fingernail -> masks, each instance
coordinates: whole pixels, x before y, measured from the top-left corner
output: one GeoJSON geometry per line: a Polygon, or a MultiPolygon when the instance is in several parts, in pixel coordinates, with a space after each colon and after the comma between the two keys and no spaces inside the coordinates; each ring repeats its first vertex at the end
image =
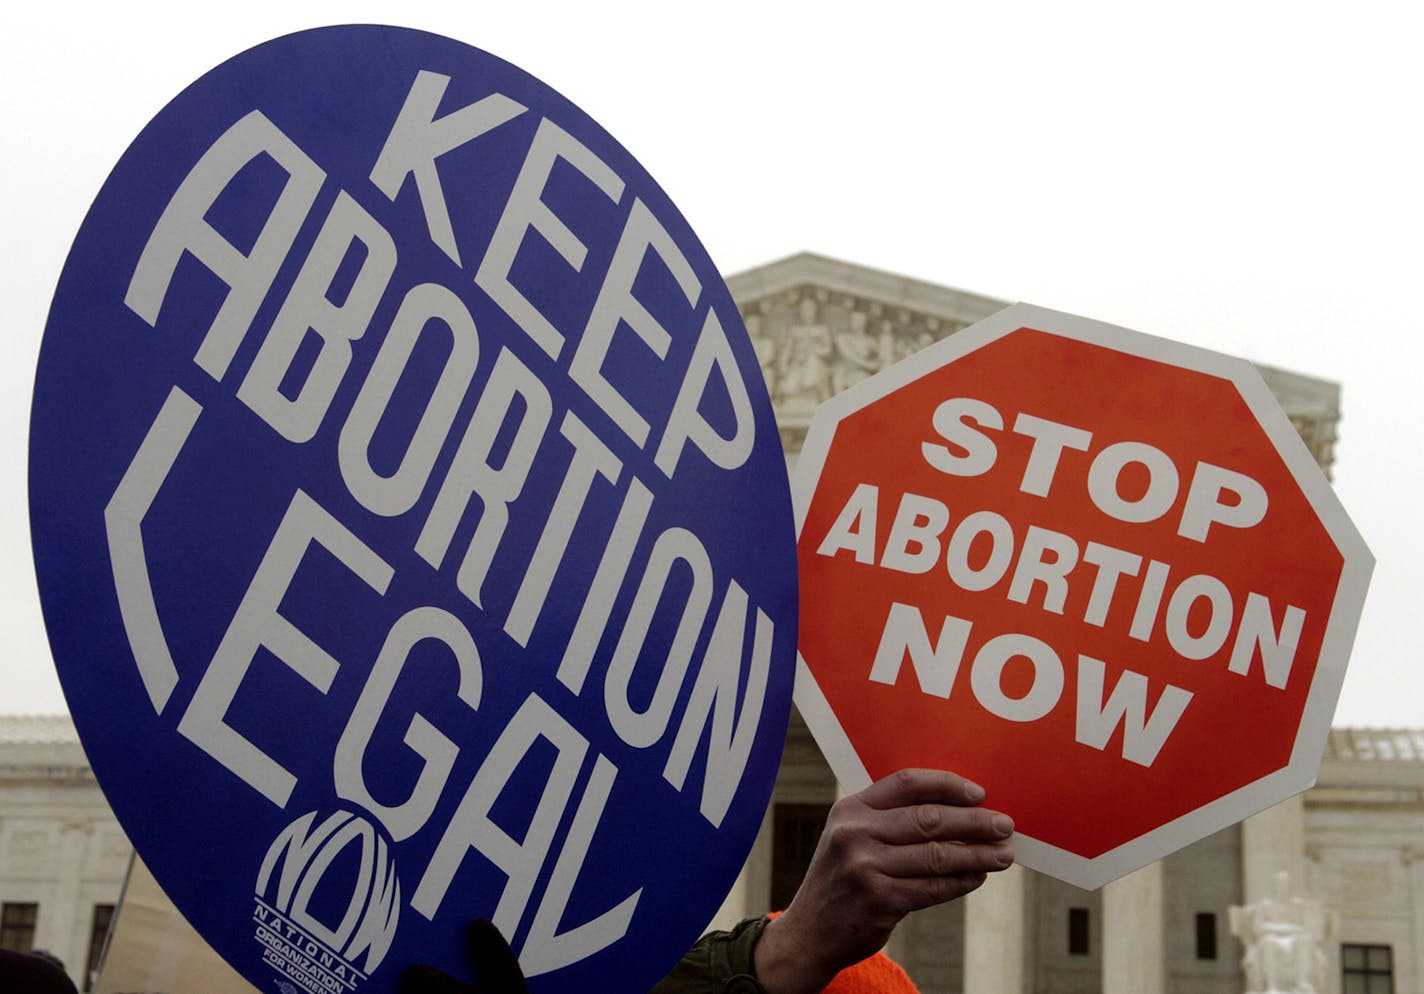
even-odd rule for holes
{"type": "Polygon", "coordinates": [[[1012,848],[1007,845],[1001,845],[996,852],[996,857],[1000,866],[1006,868],[1013,864],[1015,858],[1012,848]]]}
{"type": "Polygon", "coordinates": [[[976,783],[969,781],[965,781],[965,794],[970,803],[976,804],[983,800],[986,795],[985,789],[976,783]]]}
{"type": "Polygon", "coordinates": [[[1007,816],[1003,814],[996,814],[992,820],[992,824],[996,832],[1002,836],[1006,837],[1012,833],[1014,828],[1013,821],[1007,816]]]}

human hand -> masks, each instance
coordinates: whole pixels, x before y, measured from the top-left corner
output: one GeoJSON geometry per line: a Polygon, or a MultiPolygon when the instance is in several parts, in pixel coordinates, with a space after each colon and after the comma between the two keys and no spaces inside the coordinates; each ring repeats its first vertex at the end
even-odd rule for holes
{"type": "Polygon", "coordinates": [[[529,994],[517,959],[499,931],[487,921],[480,919],[472,925],[466,937],[466,948],[474,979],[472,986],[430,965],[417,963],[407,968],[401,979],[400,994],[529,994]]]}
{"type": "Polygon", "coordinates": [[[982,788],[946,771],[903,770],[841,800],[833,807],[804,879],[788,909],[765,928],[754,953],[758,977],[768,994],[815,994],[843,968],[872,955],[886,944],[895,925],[909,912],[959,898],[981,886],[988,873],[1008,868],[1015,858],[1007,840],[1014,828],[1008,816],[978,806],[985,796],[982,788]]]}

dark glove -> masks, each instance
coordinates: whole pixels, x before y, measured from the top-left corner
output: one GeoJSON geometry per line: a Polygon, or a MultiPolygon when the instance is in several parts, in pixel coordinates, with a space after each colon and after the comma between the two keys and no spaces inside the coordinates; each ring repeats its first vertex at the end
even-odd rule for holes
{"type": "Polygon", "coordinates": [[[463,982],[430,965],[418,963],[407,968],[402,976],[400,994],[528,994],[528,988],[516,957],[499,931],[488,921],[479,919],[469,929],[466,946],[474,979],[473,984],[463,982]]]}

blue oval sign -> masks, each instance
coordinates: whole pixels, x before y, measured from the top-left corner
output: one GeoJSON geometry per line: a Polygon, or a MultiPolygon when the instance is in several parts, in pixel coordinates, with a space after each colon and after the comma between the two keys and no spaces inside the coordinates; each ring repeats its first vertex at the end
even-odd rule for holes
{"type": "Polygon", "coordinates": [[[423,961],[463,975],[465,928],[484,916],[511,941],[535,992],[646,991],[695,939],[734,879],[762,821],[785,732],[796,649],[794,529],[780,441],[753,351],[723,281],[683,218],[637,162],[580,110],[536,79],[488,54],[439,36],[389,27],[347,26],[298,33],[249,50],[206,75],[164,108],[122,157],[84,221],[59,283],[41,351],[32,416],[30,478],[33,540],[46,623],[70,708],[96,772],[123,826],[167,893],[202,935],[260,990],[393,992],[406,965],[423,961]]]}

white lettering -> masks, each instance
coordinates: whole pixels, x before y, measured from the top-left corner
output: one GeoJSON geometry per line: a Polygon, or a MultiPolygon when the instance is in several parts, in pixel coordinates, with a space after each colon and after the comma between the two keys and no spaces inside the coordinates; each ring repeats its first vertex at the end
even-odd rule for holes
{"type": "Polygon", "coordinates": [[[1088,491],[1095,505],[1106,514],[1122,522],[1141,523],[1157,520],[1170,509],[1176,498],[1179,488],[1179,476],[1175,466],[1167,455],[1155,447],[1140,442],[1119,442],[1107,447],[1094,458],[1088,474],[1088,491]],[[1148,484],[1142,495],[1133,501],[1121,496],[1120,484],[1123,471],[1131,464],[1143,465],[1148,474],[1148,484]]]}
{"type": "Polygon", "coordinates": [[[363,336],[396,267],[396,248],[389,234],[343,190],[336,201],[258,353],[237,392],[237,397],[287,440],[298,443],[309,441],[316,433],[352,360],[352,343],[363,336]],[[288,398],[282,390],[309,330],[321,340],[321,347],[294,398],[288,398]],[[359,241],[366,249],[363,260],[343,303],[335,304],[328,298],[332,283],[352,246],[359,241]]]}
{"type": "Polygon", "coordinates": [[[573,455],[505,623],[505,632],[521,646],[526,646],[552,586],[555,573],[570,545],[574,527],[591,491],[595,476],[616,484],[623,465],[598,437],[572,413],[567,412],[559,432],[573,446],[573,455]]]}
{"type": "Polygon", "coordinates": [[[1087,451],[1093,435],[1086,431],[1020,412],[1014,421],[1013,432],[1033,438],[1033,444],[1020,486],[1022,492],[1047,498],[1064,449],[1087,451]]]}
{"type": "Polygon", "coordinates": [[[953,398],[938,405],[932,416],[932,424],[935,431],[954,447],[926,442],[921,445],[922,456],[934,468],[949,474],[963,476],[979,476],[991,469],[998,453],[992,438],[970,427],[970,423],[996,430],[1003,429],[1003,420],[998,411],[985,402],[969,398],[953,398]]]}
{"type": "Polygon", "coordinates": [[[411,510],[423,492],[477,366],[480,346],[474,321],[460,299],[448,289],[429,283],[416,285],[406,294],[343,426],[338,443],[339,468],[349,490],[366,509],[391,518],[411,510]],[[398,467],[388,476],[380,475],[371,464],[369,448],[417,343],[433,320],[442,323],[450,333],[450,349],[398,467]]]}
{"type": "Polygon", "coordinates": [[[726,470],[733,470],[743,465],[752,453],[755,441],[755,424],[750,398],[729,341],[716,311],[712,308],[707,315],[655,457],[655,464],[670,480],[673,476],[685,445],[689,441],[715,465],[726,470]],[[700,409],[713,369],[717,370],[730,402],[733,424],[730,436],[721,434],[704,416],[700,409]]]}
{"type": "Polygon", "coordinates": [[[1150,560],[1129,631],[1129,635],[1133,638],[1145,642],[1150,640],[1156,621],[1165,589],[1169,571],[1168,565],[1159,561],[1150,560]]]}
{"type": "Polygon", "coordinates": [[[1261,484],[1248,476],[1204,462],[1199,462],[1190,485],[1178,534],[1203,543],[1213,522],[1237,528],[1250,528],[1263,520],[1268,508],[1268,496],[1261,484]],[[1228,493],[1234,496],[1232,502],[1223,504],[1222,495],[1228,493]]]}
{"type": "Polygon", "coordinates": [[[557,160],[571,163],[616,205],[624,190],[624,181],[586,146],[547,119],[540,122],[525,159],[475,277],[475,281],[550,358],[558,358],[565,340],[563,333],[509,280],[516,256],[528,230],[536,230],[576,273],[582,271],[588,249],[540,197],[557,160]]]}
{"type": "Polygon", "coordinates": [[[1108,611],[1120,576],[1136,576],[1142,562],[1140,556],[1095,542],[1089,542],[1083,552],[1082,561],[1098,567],[1088,605],[1083,620],[1100,628],[1105,625],[1108,611]]]}
{"type": "Polygon", "coordinates": [[[696,306],[702,288],[696,274],[669,233],[641,200],[635,198],[612,260],[572,360],[568,374],[635,444],[643,447],[650,431],[648,422],[604,375],[603,368],[616,331],[625,323],[659,360],[666,357],[672,337],[634,294],[634,286],[646,254],[651,248],[667,266],[690,306],[696,306]]]}
{"type": "Polygon", "coordinates": [[[180,679],[159,618],[142,533],[142,523],[202,412],[200,406],[177,386],[173,387],[105,509],[106,536],[120,613],[138,672],[156,714],[162,712],[180,679]]]}
{"type": "Polygon", "coordinates": [[[1077,563],[1079,552],[1077,543],[1067,535],[1031,525],[1026,534],[1008,594],[1008,599],[1027,605],[1035,581],[1045,585],[1043,609],[1062,615],[1068,591],[1067,575],[1077,563]]]}
{"type": "Polygon", "coordinates": [[[509,520],[508,506],[521,493],[529,475],[536,452],[552,417],[552,401],[543,382],[506,348],[499,355],[415,547],[417,553],[431,565],[440,568],[458,524],[474,495],[479,497],[483,505],[478,524],[457,574],[458,589],[476,605],[481,606],[482,585],[509,520]],[[491,463],[495,441],[508,417],[517,417],[515,432],[502,464],[496,467],[491,463]],[[523,400],[523,411],[515,413],[515,398],[523,400]]]}
{"type": "Polygon", "coordinates": [[[1191,692],[1169,685],[1165,687],[1149,717],[1146,704],[1148,681],[1144,675],[1124,669],[1110,696],[1104,701],[1105,667],[1103,662],[1084,655],[1079,655],[1076,741],[1102,751],[1120,724],[1123,728],[1122,757],[1144,767],[1151,767],[1193,696],[1191,692]]]}
{"type": "Polygon", "coordinates": [[[939,559],[941,551],[939,538],[949,523],[949,510],[943,503],[932,498],[907,493],[902,496],[880,563],[884,567],[907,573],[916,574],[928,572],[939,559]]]}
{"type": "Polygon", "coordinates": [[[945,616],[938,638],[931,644],[921,611],[915,606],[892,602],[870,673],[870,681],[890,685],[896,684],[902,663],[907,653],[923,693],[945,699],[949,698],[964,654],[971,629],[970,622],[949,615],[945,616]]]}
{"type": "Polygon", "coordinates": [[[774,629],[771,619],[757,608],[746,684],[738,705],[737,695],[749,605],[746,593],[734,579],[729,585],[663,774],[665,780],[681,792],[697,747],[706,729],[708,741],[707,760],[699,811],[715,828],[720,826],[741,783],[761,718],[769,676],[774,629]]]}
{"type": "Polygon", "coordinates": [[[393,203],[407,178],[413,175],[431,239],[458,266],[460,258],[436,163],[438,158],[524,113],[527,108],[496,92],[436,120],[436,115],[450,77],[423,70],[417,75],[370,174],[371,182],[393,203]]]}
{"type": "Polygon", "coordinates": [[[963,590],[976,592],[989,589],[1002,579],[1011,563],[1015,548],[1012,527],[1006,518],[997,513],[985,510],[973,512],[962,520],[951,537],[946,554],[947,570],[952,580],[963,590]],[[980,534],[987,536],[990,543],[989,553],[980,567],[972,565],[970,555],[980,534]]]}
{"type": "Polygon", "coordinates": [[[870,484],[862,483],[857,486],[818,547],[817,554],[832,557],[842,550],[852,551],[856,562],[864,564],[875,563],[876,518],[877,514],[878,488],[870,484]]]}
{"type": "Polygon", "coordinates": [[[681,528],[671,528],[658,535],[606,674],[604,697],[610,723],[624,741],[635,748],[647,747],[658,741],[666,730],[710,605],[713,575],[706,551],[693,533],[681,528]],[[633,673],[644,652],[645,646],[658,606],[665,601],[673,567],[676,562],[683,562],[690,572],[691,588],[677,595],[672,606],[680,613],[676,630],[664,657],[654,659],[658,674],[656,687],[646,709],[638,710],[629,697],[633,673]]]}
{"type": "Polygon", "coordinates": [[[225,722],[226,714],[259,649],[265,648],[323,695],[329,690],[340,663],[278,612],[309,546],[316,541],[375,591],[383,594],[394,572],[391,567],[305,492],[298,489],[230,624],[179,723],[178,731],[280,808],[286,805],[297,779],[267,753],[225,722]]]}
{"type": "Polygon", "coordinates": [[[207,149],[176,189],[146,242],[125,295],[125,306],[154,327],[179,261],[187,251],[229,286],[229,291],[207,331],[194,359],[200,368],[220,382],[308,214],[326,177],[324,171],[259,111],[252,111],[234,124],[207,149]],[[206,221],[208,211],[245,166],[265,153],[289,175],[249,253],[245,255],[206,221]]]}
{"type": "Polygon", "coordinates": [[[521,971],[525,977],[539,976],[579,961],[613,944],[625,935],[642,892],[641,888],[595,918],[562,932],[558,930],[607,802],[617,770],[606,757],[599,755],[544,894],[537,908],[519,957],[521,971]]]}
{"type": "Polygon", "coordinates": [[[1060,659],[1051,647],[1036,638],[1023,634],[1012,633],[997,636],[985,643],[977,653],[971,669],[971,685],[976,698],[988,712],[1006,720],[1023,723],[1036,721],[1048,714],[1060,699],[1064,685],[1064,670],[1060,659]],[[1032,664],[1034,676],[1028,691],[1020,698],[1013,698],[1004,693],[1002,686],[1003,672],[1009,662],[1020,657],[1032,664]]]}
{"type": "Polygon", "coordinates": [[[1276,630],[1269,601],[1262,595],[1253,592],[1248,595],[1228,668],[1232,672],[1247,676],[1258,649],[1260,654],[1266,681],[1271,686],[1284,690],[1287,684],[1306,618],[1305,611],[1292,605],[1287,605],[1278,631],[1276,630]]]}
{"type": "Polygon", "coordinates": [[[637,543],[640,539],[651,508],[653,494],[635,476],[630,482],[622,505],[556,675],[562,684],[576,695],[581,692],[595,653],[608,624],[614,601],[628,572],[637,543]]]}
{"type": "Polygon", "coordinates": [[[1208,575],[1199,574],[1187,578],[1177,587],[1169,601],[1165,621],[1166,634],[1171,647],[1185,659],[1200,660],[1214,655],[1224,644],[1231,626],[1234,611],[1229,590],[1219,579],[1208,575]],[[1203,601],[1209,606],[1207,622],[1200,635],[1193,635],[1188,627],[1193,605],[1203,601]]]}
{"type": "Polygon", "coordinates": [[[450,649],[458,668],[457,697],[473,711],[479,706],[483,683],[478,650],[467,628],[454,614],[428,605],[405,613],[391,628],[336,747],[333,763],[334,784],[337,795],[373,812],[382,822],[396,843],[416,833],[429,819],[445,786],[459,749],[418,712],[412,715],[404,735],[404,743],[425,761],[407,800],[390,806],[373,798],[361,767],[369,742],[414,646],[424,639],[436,639],[450,649]]]}
{"type": "Polygon", "coordinates": [[[473,848],[508,877],[490,922],[504,935],[513,935],[522,920],[536,881],[551,849],[555,833],[572,796],[589,743],[572,725],[539,697],[531,693],[505,727],[469,785],[441,839],[409,904],[428,920],[433,920],[467,852],[473,848]],[[493,820],[493,810],[501,793],[541,738],[556,748],[555,759],[523,838],[518,840],[493,820]]]}

